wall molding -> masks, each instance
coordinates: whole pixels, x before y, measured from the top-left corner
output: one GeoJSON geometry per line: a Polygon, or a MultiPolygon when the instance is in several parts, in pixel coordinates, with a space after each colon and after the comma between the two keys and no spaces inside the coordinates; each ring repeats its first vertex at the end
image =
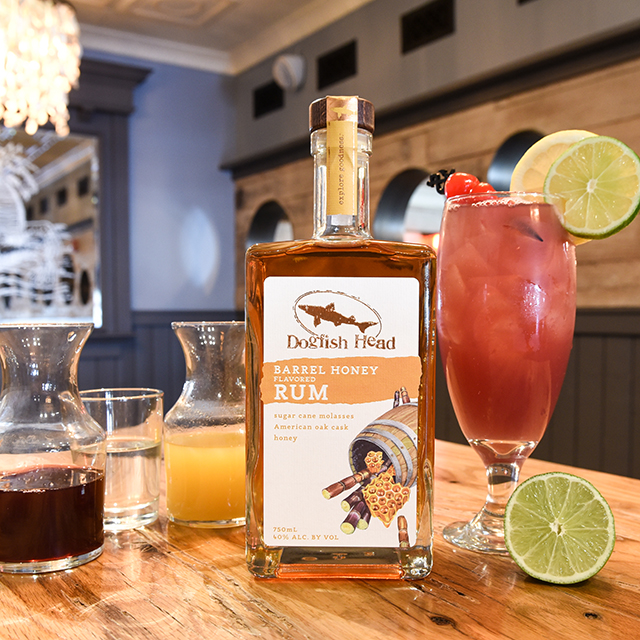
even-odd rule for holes
{"type": "Polygon", "coordinates": [[[591,336],[596,335],[601,337],[614,336],[618,337],[627,336],[640,336],[640,309],[583,309],[577,309],[575,330],[574,334],[581,336],[591,336]]]}
{"type": "Polygon", "coordinates": [[[94,332],[98,335],[122,336],[131,332],[130,301],[129,226],[129,141],[128,118],[134,107],[133,94],[136,87],[145,80],[151,70],[135,67],[83,59],[81,65],[80,86],[69,94],[70,132],[97,137],[99,142],[100,180],[99,202],[100,244],[100,273],[103,313],[103,326],[94,332]]]}
{"type": "Polygon", "coordinates": [[[146,325],[169,325],[173,322],[225,321],[244,320],[244,312],[235,310],[215,310],[211,311],[205,310],[163,310],[159,311],[132,311],[133,324],[137,326],[146,325]]]}

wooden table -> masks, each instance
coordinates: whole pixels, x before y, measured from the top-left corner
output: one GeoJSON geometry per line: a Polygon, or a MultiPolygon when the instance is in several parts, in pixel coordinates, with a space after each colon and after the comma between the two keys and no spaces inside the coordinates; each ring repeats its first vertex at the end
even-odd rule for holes
{"type": "Polygon", "coordinates": [[[243,529],[220,531],[188,529],[168,523],[165,517],[151,527],[108,537],[101,558],[71,571],[34,577],[0,574],[0,639],[19,639],[208,639],[245,638],[373,640],[396,638],[524,639],[595,638],[599,640],[640,638],[640,481],[532,460],[524,465],[524,477],[549,470],[568,470],[589,479],[600,489],[614,511],[617,528],[616,548],[609,562],[597,576],[581,584],[564,587],[548,585],[526,577],[508,557],[482,555],[453,548],[441,539],[442,526],[451,520],[469,516],[482,505],[484,474],[479,458],[468,447],[438,441],[436,450],[435,561],[432,575],[419,582],[389,581],[268,581],[252,578],[246,569],[243,556],[243,529]]]}

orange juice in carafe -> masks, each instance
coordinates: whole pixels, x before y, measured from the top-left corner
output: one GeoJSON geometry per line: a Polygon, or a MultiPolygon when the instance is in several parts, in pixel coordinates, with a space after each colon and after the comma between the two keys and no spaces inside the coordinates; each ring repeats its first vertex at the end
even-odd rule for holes
{"type": "Polygon", "coordinates": [[[164,435],[167,509],[169,520],[177,524],[195,527],[222,528],[242,525],[245,521],[245,437],[244,322],[174,322],[172,326],[183,348],[186,366],[186,378],[180,397],[165,417],[164,435]]]}
{"type": "Polygon", "coordinates": [[[231,527],[239,519],[244,518],[245,502],[244,480],[245,474],[245,444],[244,431],[234,425],[230,431],[203,431],[179,434],[165,442],[165,463],[167,471],[167,501],[172,521],[176,522],[200,523],[229,521],[231,527]]]}

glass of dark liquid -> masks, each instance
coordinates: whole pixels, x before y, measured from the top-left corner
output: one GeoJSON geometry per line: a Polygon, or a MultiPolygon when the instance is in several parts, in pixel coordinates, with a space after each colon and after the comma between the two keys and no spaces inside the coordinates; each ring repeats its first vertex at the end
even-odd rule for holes
{"type": "Polygon", "coordinates": [[[105,432],[87,413],[80,399],[77,384],[77,366],[81,350],[93,328],[92,324],[45,323],[40,324],[0,325],[0,360],[2,375],[2,390],[0,394],[0,572],[35,573],[69,569],[94,559],[103,551],[104,476],[106,455],[105,432]]]}

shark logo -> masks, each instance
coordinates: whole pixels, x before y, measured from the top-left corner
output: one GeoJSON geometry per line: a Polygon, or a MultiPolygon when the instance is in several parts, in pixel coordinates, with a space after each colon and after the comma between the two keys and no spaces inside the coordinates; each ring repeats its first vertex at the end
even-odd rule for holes
{"type": "Polygon", "coordinates": [[[342,292],[328,291],[312,291],[304,294],[297,299],[294,305],[294,312],[297,322],[308,332],[315,335],[330,332],[332,328],[353,327],[360,333],[375,336],[379,334],[381,330],[382,321],[377,311],[357,298],[342,292]]]}
{"type": "Polygon", "coordinates": [[[314,326],[318,326],[323,320],[333,323],[336,327],[342,324],[356,325],[363,334],[367,328],[376,324],[375,322],[369,321],[358,322],[353,315],[347,317],[339,313],[335,309],[335,304],[332,302],[324,307],[320,306],[306,305],[301,305],[298,307],[314,318],[314,326]]]}

